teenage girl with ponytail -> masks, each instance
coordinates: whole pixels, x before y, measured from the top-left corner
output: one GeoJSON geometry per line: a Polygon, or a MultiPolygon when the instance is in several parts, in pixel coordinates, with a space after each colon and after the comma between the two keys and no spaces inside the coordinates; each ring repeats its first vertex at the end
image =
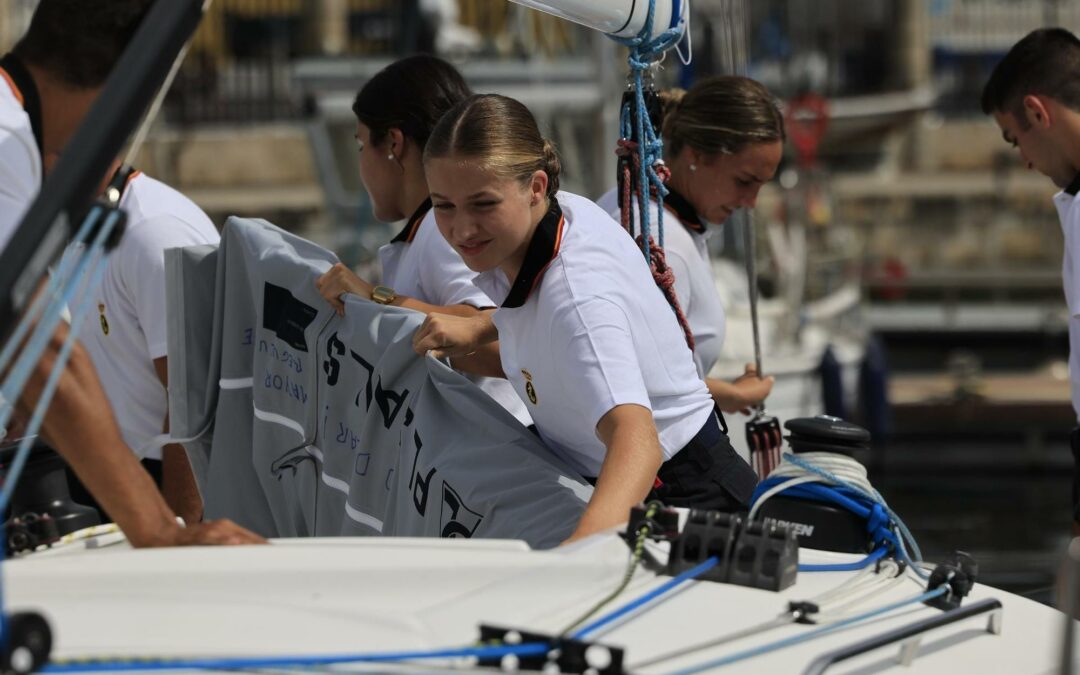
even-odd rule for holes
{"type": "Polygon", "coordinates": [[[571,539],[575,539],[626,522],[631,507],[650,495],[675,506],[732,509],[746,505],[756,481],[753,470],[736,454],[720,428],[708,390],[698,375],[681,328],[633,241],[607,213],[585,198],[558,190],[560,165],[551,144],[542,137],[529,110],[518,101],[497,95],[472,96],[446,114],[433,131],[424,153],[424,165],[438,228],[471,269],[479,273],[476,283],[499,305],[494,314],[460,317],[431,313],[413,338],[416,351],[444,357],[471,353],[498,339],[502,370],[528,408],[540,436],[551,449],[595,483],[595,491],[571,539]]]}
{"type": "MultiPolygon", "coordinates": [[[[672,90],[661,93],[663,113],[662,132],[666,162],[671,173],[667,185],[669,193],[665,199],[664,254],[674,276],[675,293],[693,335],[695,363],[718,407],[725,412],[742,412],[763,402],[771,390],[774,378],[760,378],[751,364],[746,367],[745,373],[733,382],[706,377],[719,358],[725,335],[726,319],[709,258],[707,245],[711,224],[721,225],[739,208],[754,208],[760,187],[773,178],[783,153],[784,119],[768,89],[752,79],[735,76],[719,76],[698,81],[689,91],[672,90]]],[[[619,220],[621,196],[614,189],[597,202],[619,220]]],[[[650,202],[650,222],[656,223],[659,215],[655,197],[650,202]]],[[[632,208],[636,214],[638,201],[632,197],[632,208]]]]}

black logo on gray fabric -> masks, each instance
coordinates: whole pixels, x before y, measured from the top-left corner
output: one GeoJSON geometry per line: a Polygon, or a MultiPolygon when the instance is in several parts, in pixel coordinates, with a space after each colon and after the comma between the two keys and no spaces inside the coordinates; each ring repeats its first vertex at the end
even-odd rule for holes
{"type": "MultiPolygon", "coordinates": [[[[373,382],[375,367],[361,355],[350,349],[349,354],[351,358],[366,374],[366,380],[355,396],[354,405],[360,408],[362,396],[364,411],[370,411],[372,401],[377,404],[384,428],[391,429],[409,396],[409,389],[398,391],[383,388],[381,377],[373,382]]],[[[337,385],[340,377],[342,365],[338,358],[344,356],[345,344],[338,338],[338,333],[334,332],[328,338],[326,344],[326,359],[322,365],[327,384],[332,387],[337,385]]],[[[406,408],[404,424],[410,426],[413,419],[412,408],[406,408]]]]}
{"type": "Polygon", "coordinates": [[[299,465],[309,461],[313,464],[317,464],[314,456],[307,452],[307,446],[305,445],[290,450],[276,459],[271,463],[270,470],[271,474],[280,481],[283,475],[286,470],[291,470],[291,476],[295,477],[299,468],[299,465]]]}
{"type": "Polygon", "coordinates": [[[323,370],[327,377],[327,384],[334,387],[337,383],[340,375],[340,362],[335,357],[335,352],[337,356],[344,356],[345,346],[343,342],[339,339],[336,331],[328,338],[326,346],[327,360],[323,362],[323,370]]]}
{"type": "Polygon", "coordinates": [[[443,499],[440,517],[441,521],[441,538],[470,538],[483,520],[483,516],[467,507],[457,492],[443,480],[443,499]]]}
{"type": "Polygon", "coordinates": [[[414,432],[414,439],[416,446],[416,450],[412,467],[409,487],[412,492],[414,506],[421,517],[426,515],[426,511],[431,480],[437,469],[433,468],[423,478],[417,470],[417,466],[421,450],[423,445],[418,433],[414,432]]]}
{"type": "MultiPolygon", "coordinates": [[[[404,389],[400,392],[383,388],[381,377],[376,381],[373,392],[372,381],[375,367],[354,351],[350,350],[350,355],[366,372],[368,376],[364,387],[358,391],[355,400],[355,406],[360,407],[361,393],[365,398],[365,411],[369,411],[373,400],[377,405],[381,414],[384,428],[390,429],[409,394],[409,389],[404,389]]],[[[410,408],[406,415],[406,426],[410,425],[412,417],[410,408]]]]}
{"type": "Polygon", "coordinates": [[[308,328],[317,316],[317,310],[294,297],[288,289],[265,282],[263,304],[263,328],[271,331],[279,338],[298,351],[307,352],[308,348],[303,332],[308,328]]]}
{"type": "MultiPolygon", "coordinates": [[[[483,520],[483,515],[467,507],[458,492],[444,480],[442,484],[442,500],[440,510],[440,536],[446,538],[470,538],[483,520]]],[[[414,431],[414,439],[416,446],[409,487],[412,492],[414,506],[420,516],[425,517],[429,499],[430,491],[437,468],[433,467],[424,475],[417,467],[423,444],[418,433],[414,431]]]]}

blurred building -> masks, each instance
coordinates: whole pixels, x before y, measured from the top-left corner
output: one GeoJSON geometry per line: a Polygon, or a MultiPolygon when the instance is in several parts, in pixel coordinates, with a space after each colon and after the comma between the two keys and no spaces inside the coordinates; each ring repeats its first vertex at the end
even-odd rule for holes
{"type": "MultiPolygon", "coordinates": [[[[832,219],[858,227],[868,263],[870,290],[879,300],[994,293],[998,299],[1052,296],[1054,247],[1042,244],[1057,236],[1045,180],[1021,170],[977,105],[978,92],[995,60],[1028,29],[1052,23],[1080,29],[1080,3],[1059,0],[693,0],[694,61],[684,68],[673,56],[663,65],[662,82],[687,86],[698,76],[741,71],[766,83],[782,99],[810,90],[829,99],[830,125],[818,153],[829,180],[832,219]],[[1019,272],[1007,281],[998,273],[1003,265],[1019,272]],[[905,270],[899,282],[888,269],[905,270]]],[[[436,51],[455,61],[478,90],[507,92],[531,105],[564,154],[568,188],[597,195],[612,183],[612,147],[625,66],[619,49],[596,32],[499,0],[214,0],[198,32],[142,160],[146,169],[181,187],[220,219],[229,213],[262,214],[332,242],[357,243],[357,258],[371,252],[358,240],[371,225],[351,149],[351,97],[367,77],[395,57],[419,51],[436,51]]],[[[0,0],[0,48],[8,47],[25,26],[34,0],[0,0]]]]}

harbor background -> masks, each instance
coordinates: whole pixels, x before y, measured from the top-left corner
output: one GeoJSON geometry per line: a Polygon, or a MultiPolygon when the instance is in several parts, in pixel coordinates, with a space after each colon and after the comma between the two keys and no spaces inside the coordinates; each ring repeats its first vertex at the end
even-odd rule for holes
{"type": "MultiPolygon", "coordinates": [[[[1035,27],[1058,25],[1080,33],[1080,4],[1063,0],[693,0],[693,61],[686,67],[670,56],[659,77],[664,85],[685,86],[708,74],[745,73],[762,81],[784,102],[809,92],[823,101],[829,117],[814,158],[802,158],[790,147],[777,180],[762,190],[757,216],[762,238],[762,293],[784,301],[775,317],[778,352],[804,354],[811,326],[826,346],[854,346],[857,367],[869,352],[881,357],[877,372],[888,374],[885,395],[872,400],[846,376],[840,397],[818,397],[876,431],[873,446],[863,457],[872,481],[912,529],[930,560],[960,548],[977,556],[985,582],[1047,602],[1070,531],[1068,431],[1075,425],[1067,377],[1067,315],[1060,283],[1062,236],[1050,198],[1055,190],[1047,178],[1027,170],[979,107],[979,93],[991,69],[1013,43],[1035,27]]],[[[221,225],[229,215],[260,216],[333,249],[349,264],[371,273],[375,251],[395,227],[375,222],[358,177],[350,101],[366,78],[396,58],[417,51],[436,51],[459,66],[476,91],[498,91],[525,101],[561,150],[565,189],[596,197],[614,184],[618,104],[625,82],[624,54],[616,44],[593,31],[499,0],[215,0],[139,159],[140,168],[185,192],[221,225]]],[[[36,3],[31,0],[0,0],[0,52],[21,33],[36,3]]],[[[738,260],[745,243],[725,230],[717,257],[738,260]]],[[[833,381],[826,370],[802,369],[807,387],[823,388],[833,381]]]]}

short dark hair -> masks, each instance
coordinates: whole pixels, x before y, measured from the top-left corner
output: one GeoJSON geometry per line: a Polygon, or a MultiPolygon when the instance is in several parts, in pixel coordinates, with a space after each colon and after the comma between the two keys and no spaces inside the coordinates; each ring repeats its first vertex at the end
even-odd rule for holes
{"type": "Polygon", "coordinates": [[[1023,98],[1028,95],[1040,95],[1053,98],[1071,109],[1080,111],[1080,40],[1070,32],[1061,28],[1044,28],[1033,31],[1016,43],[995,67],[982,92],[981,106],[984,113],[1009,112],[1026,128],[1027,124],[1022,105],[1023,98]]]}
{"type": "Polygon", "coordinates": [[[437,57],[429,55],[416,55],[399,60],[386,67],[369,80],[356,95],[352,109],[358,120],[369,128],[372,145],[381,143],[391,128],[400,129],[405,136],[411,139],[423,150],[433,129],[444,114],[471,95],[468,85],[454,66],[437,57]]]}
{"type": "Polygon", "coordinates": [[[82,88],[96,88],[103,84],[122,54],[154,0],[40,0],[27,31],[13,49],[13,53],[25,62],[37,66],[67,85],[82,88]]]}

